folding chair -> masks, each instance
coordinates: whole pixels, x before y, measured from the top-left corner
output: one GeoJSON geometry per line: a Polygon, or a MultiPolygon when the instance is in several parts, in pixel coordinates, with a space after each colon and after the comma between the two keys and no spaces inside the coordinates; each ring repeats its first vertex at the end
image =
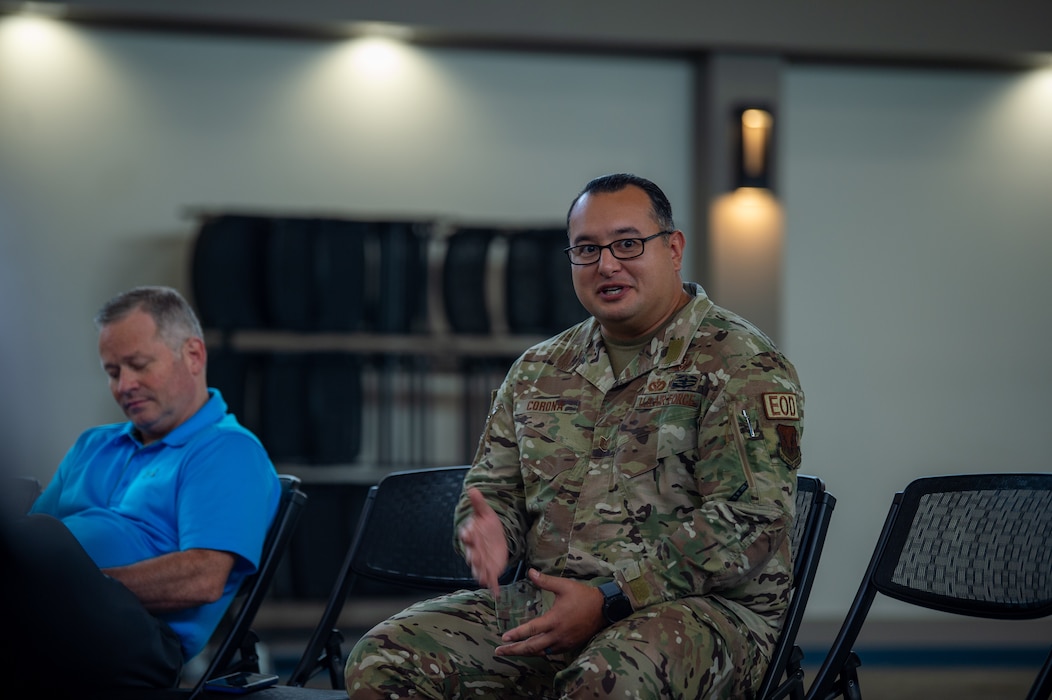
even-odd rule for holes
{"type": "Polygon", "coordinates": [[[0,501],[4,510],[4,514],[19,515],[25,514],[42,492],[42,485],[36,477],[26,476],[13,476],[8,479],[5,487],[0,495],[0,501]]]}
{"type": "MultiPolygon", "coordinates": [[[[402,471],[389,474],[369,490],[352,541],[321,618],[287,685],[303,687],[317,671],[328,669],[332,688],[344,689],[341,644],[344,638],[336,626],[337,619],[358,576],[415,589],[443,592],[479,588],[469,568],[453,547],[453,514],[460,497],[467,465],[402,471]]],[[[516,571],[510,570],[501,580],[506,582],[514,579],[516,571]]]]}
{"type": "MultiPolygon", "coordinates": [[[[862,582],[838,634],[807,694],[808,700],[828,700],[841,696],[854,700],[862,698],[857,674],[860,658],[852,649],[877,592],[919,607],[967,616],[997,619],[1032,619],[1052,615],[1052,474],[1012,473],[921,477],[896,494],[862,582]]],[[[1049,659],[1031,688],[1028,699],[1047,698],[1052,685],[1049,659]]]]}
{"type": "Polygon", "coordinates": [[[771,661],[756,695],[761,700],[774,700],[789,697],[795,700],[804,700],[804,673],[802,668],[803,652],[795,642],[819,563],[829,524],[836,501],[834,496],[826,491],[824,482],[816,476],[797,475],[796,516],[790,535],[790,544],[793,557],[793,584],[792,597],[786,612],[781,633],[772,654],[771,661]]]}
{"type": "Polygon", "coordinates": [[[264,543],[259,565],[256,571],[244,580],[230,608],[234,612],[229,623],[229,627],[218,646],[206,671],[201,677],[201,681],[239,671],[259,671],[259,656],[257,651],[258,635],[250,628],[267,593],[280,561],[288,546],[307,499],[306,494],[299,488],[300,478],[290,475],[279,475],[282,488],[281,501],[264,543]]]}

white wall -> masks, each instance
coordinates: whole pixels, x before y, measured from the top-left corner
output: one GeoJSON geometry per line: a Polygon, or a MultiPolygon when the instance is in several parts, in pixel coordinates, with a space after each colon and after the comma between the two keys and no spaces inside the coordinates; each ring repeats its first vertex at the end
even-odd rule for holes
{"type": "Polygon", "coordinates": [[[590,177],[616,170],[632,170],[660,182],[678,208],[678,223],[689,232],[690,68],[684,61],[441,50],[331,42],[239,39],[80,29],[0,17],[0,313],[5,329],[0,344],[5,399],[0,410],[2,457],[17,472],[39,474],[45,482],[77,434],[92,424],[121,418],[106,389],[96,355],[92,314],[109,296],[138,283],[170,283],[188,292],[187,272],[194,222],[184,214],[188,207],[234,207],[355,215],[448,216],[491,221],[562,223],[569,201],[590,177]]]}
{"type": "MultiPolygon", "coordinates": [[[[812,616],[842,617],[859,582],[894,493],[918,476],[960,472],[1049,470],[1047,428],[1052,367],[1047,357],[1052,330],[1052,71],[1026,74],[796,66],[787,71],[783,94],[782,171],[787,218],[783,334],[787,351],[798,367],[806,394],[805,470],[822,476],[839,500],[809,611],[812,616]]],[[[881,604],[875,612],[894,618],[901,609],[881,604]]]]}

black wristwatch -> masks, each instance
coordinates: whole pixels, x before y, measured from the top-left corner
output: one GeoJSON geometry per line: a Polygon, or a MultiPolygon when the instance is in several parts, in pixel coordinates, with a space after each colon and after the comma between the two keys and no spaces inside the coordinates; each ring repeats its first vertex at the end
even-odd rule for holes
{"type": "Polygon", "coordinates": [[[613,623],[621,620],[632,614],[633,610],[630,600],[625,595],[616,581],[612,581],[600,585],[599,590],[603,595],[604,599],[602,611],[605,619],[609,623],[613,623]]]}

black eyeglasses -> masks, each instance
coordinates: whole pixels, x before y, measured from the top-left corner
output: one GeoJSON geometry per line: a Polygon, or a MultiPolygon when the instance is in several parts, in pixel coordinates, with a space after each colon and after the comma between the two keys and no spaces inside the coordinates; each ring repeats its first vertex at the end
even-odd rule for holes
{"type": "Polygon", "coordinates": [[[566,247],[564,251],[573,265],[588,265],[598,263],[603,249],[608,249],[615,258],[623,260],[636,258],[642,255],[645,249],[645,243],[657,237],[672,234],[672,230],[665,230],[644,238],[627,238],[616,240],[606,245],[588,244],[566,247]]]}

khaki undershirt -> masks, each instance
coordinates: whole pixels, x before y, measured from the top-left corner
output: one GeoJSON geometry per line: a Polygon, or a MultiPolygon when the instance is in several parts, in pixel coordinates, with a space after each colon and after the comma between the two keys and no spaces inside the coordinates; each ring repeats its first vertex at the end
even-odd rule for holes
{"type": "Polygon", "coordinates": [[[615,377],[620,376],[622,371],[654,338],[657,333],[651,333],[641,339],[637,339],[627,342],[620,342],[604,337],[604,341],[615,377]]]}
{"type": "Polygon", "coordinates": [[[619,377],[622,371],[658,334],[662,333],[667,325],[686,304],[694,297],[690,294],[684,293],[682,298],[675,311],[654,332],[640,338],[624,342],[615,341],[603,335],[603,338],[615,377],[619,377]]]}

